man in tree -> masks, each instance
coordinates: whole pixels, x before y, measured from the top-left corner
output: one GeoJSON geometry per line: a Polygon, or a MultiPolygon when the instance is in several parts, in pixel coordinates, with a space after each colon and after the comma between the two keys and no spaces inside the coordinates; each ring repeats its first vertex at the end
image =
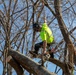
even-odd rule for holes
{"type": "MultiPolygon", "coordinates": [[[[42,26],[37,23],[34,23],[33,26],[33,30],[36,32],[40,32],[40,36],[42,40],[42,42],[35,44],[35,48],[34,46],[35,51],[32,51],[37,54],[38,54],[39,48],[41,48],[42,46],[43,50],[43,53],[44,55],[47,54],[46,47],[50,47],[50,46],[54,41],[54,37],[51,30],[47,25],[46,23],[43,23],[42,26]]],[[[49,49],[51,50],[48,50],[48,52],[53,59],[54,57],[54,55],[53,50],[49,49]]]]}

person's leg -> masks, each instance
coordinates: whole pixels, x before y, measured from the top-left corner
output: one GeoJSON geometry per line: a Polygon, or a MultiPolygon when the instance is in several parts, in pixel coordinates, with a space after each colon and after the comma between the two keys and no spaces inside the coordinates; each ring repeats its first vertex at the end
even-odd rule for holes
{"type": "Polygon", "coordinates": [[[54,54],[51,50],[53,49],[50,48],[51,44],[47,44],[49,53],[52,59],[53,57],[54,59],[54,54]]]}
{"type": "Polygon", "coordinates": [[[54,58],[54,53],[50,53],[51,58],[54,58]]]}
{"type": "Polygon", "coordinates": [[[42,42],[35,44],[34,50],[35,49],[34,53],[38,54],[39,48],[41,48],[43,46],[43,42],[42,42]]]}

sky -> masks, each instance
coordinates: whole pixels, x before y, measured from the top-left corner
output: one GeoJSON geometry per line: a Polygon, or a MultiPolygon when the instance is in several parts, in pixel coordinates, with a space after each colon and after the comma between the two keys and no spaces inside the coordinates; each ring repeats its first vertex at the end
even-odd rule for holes
{"type": "MultiPolygon", "coordinates": [[[[56,65],[54,65],[54,64],[50,62],[46,62],[45,64],[45,68],[47,63],[47,68],[49,71],[54,72],[55,71],[56,65]]],[[[2,75],[3,68],[2,63],[0,60],[0,75],[2,75]]],[[[62,73],[61,69],[57,75],[61,75],[62,73]]],[[[38,62],[40,60],[38,59],[34,59],[35,62],[38,62]]],[[[76,24],[76,21],[73,26],[74,28],[76,24]]],[[[13,75],[16,74],[15,71],[13,75]]],[[[57,34],[59,33],[57,32],[56,32],[57,34]]],[[[1,10],[1,6],[0,8],[1,10]]],[[[75,74],[76,75],[76,71],[75,74]]],[[[66,21],[66,20],[65,19],[65,21],[66,21]]],[[[67,23],[66,22],[66,24],[67,24],[67,23]]],[[[59,40],[60,40],[60,39],[59,38],[59,40]]]]}

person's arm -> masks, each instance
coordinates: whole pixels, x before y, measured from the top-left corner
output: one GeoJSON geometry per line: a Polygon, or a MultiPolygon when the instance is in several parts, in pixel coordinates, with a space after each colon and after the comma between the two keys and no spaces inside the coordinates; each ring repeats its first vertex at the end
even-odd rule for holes
{"type": "Polygon", "coordinates": [[[47,44],[46,40],[44,41],[43,42],[43,54],[46,54],[46,50],[47,44]]]}

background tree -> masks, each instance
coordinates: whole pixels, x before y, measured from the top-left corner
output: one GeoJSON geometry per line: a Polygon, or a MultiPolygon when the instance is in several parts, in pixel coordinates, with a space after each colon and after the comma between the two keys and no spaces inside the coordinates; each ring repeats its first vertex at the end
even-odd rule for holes
{"type": "MultiPolygon", "coordinates": [[[[12,75],[13,73],[12,68],[11,66],[7,64],[6,59],[8,52],[9,49],[12,48],[15,50],[20,52],[25,55],[28,55],[29,51],[33,49],[34,43],[40,41],[39,35],[36,35],[36,39],[34,40],[32,28],[32,24],[35,22],[39,22],[41,25],[44,21],[44,15],[46,15],[47,23],[52,30],[55,38],[55,42],[56,42],[54,45],[56,51],[55,56],[60,62],[63,62],[64,60],[64,63],[69,64],[67,65],[66,64],[64,70],[66,70],[64,73],[65,74],[67,70],[65,68],[67,67],[68,71],[69,71],[67,75],[75,75],[72,73],[74,69],[73,67],[74,63],[73,65],[74,58],[73,60],[75,47],[76,39],[76,24],[75,26],[76,18],[76,10],[75,5],[76,7],[76,1],[74,0],[62,0],[64,1],[57,0],[51,1],[53,0],[1,0],[0,3],[0,58],[3,65],[3,75],[5,75],[7,73],[8,75],[12,75]],[[69,65],[70,65],[70,67],[68,66],[69,65]],[[71,74],[70,72],[71,69],[71,74]]],[[[53,59],[51,59],[51,62],[55,63],[53,59]]],[[[57,73],[57,68],[56,66],[55,72],[57,73]]],[[[57,63],[55,64],[59,66],[57,63]]],[[[63,68],[62,66],[61,68],[63,68]]]]}

